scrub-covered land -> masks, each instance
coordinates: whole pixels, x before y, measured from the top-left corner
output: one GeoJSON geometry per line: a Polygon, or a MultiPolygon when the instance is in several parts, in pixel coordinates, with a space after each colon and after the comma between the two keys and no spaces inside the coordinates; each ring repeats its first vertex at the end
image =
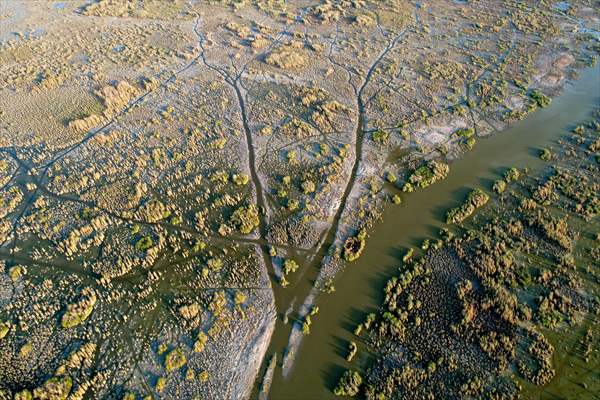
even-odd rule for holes
{"type": "MultiPolygon", "coordinates": [[[[598,1],[445,1],[111,0],[27,1],[5,0],[0,3],[0,399],[167,398],[241,399],[250,396],[279,317],[294,314],[296,323],[282,324],[290,338],[282,369],[289,367],[320,296],[334,290],[334,276],[363,252],[369,232],[385,203],[401,203],[403,194],[432,184],[448,175],[449,160],[476,146],[478,138],[503,129],[537,108],[547,106],[577,69],[592,64],[600,48],[598,1]],[[277,301],[279,292],[294,291],[309,269],[318,271],[297,302],[277,301]]],[[[418,278],[443,291],[452,285],[444,307],[413,294],[416,311],[435,307],[439,320],[420,317],[423,324],[443,329],[472,323],[480,348],[466,361],[430,351],[427,337],[409,328],[398,313],[405,303],[371,321],[368,331],[375,347],[390,335],[395,341],[416,335],[413,351],[436,359],[415,358],[406,379],[384,359],[360,379],[349,374],[347,390],[378,394],[430,378],[452,391],[462,390],[443,368],[472,366],[483,385],[519,353],[523,375],[531,380],[546,380],[551,373],[544,361],[549,349],[537,331],[520,327],[516,335],[512,326],[525,318],[552,325],[593,304],[569,277],[569,256],[558,271],[543,269],[544,257],[567,253],[575,239],[566,223],[534,206],[558,200],[523,197],[520,208],[475,236],[451,240],[411,267],[423,269],[418,278]],[[480,282],[497,273],[509,283],[542,285],[544,312],[522,306],[499,280],[495,291],[508,301],[505,316],[480,282]],[[539,258],[539,270],[525,271],[496,263],[516,263],[517,250],[539,258]],[[462,322],[446,318],[443,307],[464,313],[462,322]],[[434,270],[440,257],[450,260],[439,273],[434,270]],[[538,243],[537,253],[521,248],[538,243]],[[525,242],[509,235],[531,235],[525,242]],[[479,265],[471,270],[459,267],[464,263],[479,265]]],[[[489,198],[475,190],[462,207],[447,214],[450,223],[463,223],[489,198]]],[[[563,170],[551,182],[562,191],[584,182],[563,170]]],[[[598,206],[596,197],[572,212],[593,218],[598,206]]],[[[502,198],[516,203],[511,187],[519,177],[506,177],[502,198]]],[[[400,279],[389,287],[394,303],[403,300],[400,279]]],[[[450,352],[469,342],[446,343],[450,352]]],[[[586,126],[582,138],[598,133],[586,126]]],[[[479,390],[475,379],[466,390],[479,390]]]]}

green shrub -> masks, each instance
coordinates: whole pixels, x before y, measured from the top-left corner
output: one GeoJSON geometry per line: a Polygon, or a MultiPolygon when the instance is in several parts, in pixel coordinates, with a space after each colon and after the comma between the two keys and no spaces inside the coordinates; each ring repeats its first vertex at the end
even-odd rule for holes
{"type": "Polygon", "coordinates": [[[155,387],[155,390],[158,392],[162,392],[166,386],[166,379],[163,377],[159,377],[157,380],[155,387]]]}
{"type": "Polygon", "coordinates": [[[196,376],[195,377],[195,372],[192,368],[188,368],[186,372],[186,380],[191,381],[193,381],[194,380],[196,376]]]}
{"type": "Polygon", "coordinates": [[[221,139],[217,139],[211,142],[209,145],[211,148],[222,149],[224,148],[227,142],[227,139],[225,138],[219,138],[221,139]]]}
{"type": "Polygon", "coordinates": [[[292,150],[288,152],[287,153],[286,155],[288,163],[295,163],[296,161],[297,154],[296,151],[292,150]]]}
{"type": "Polygon", "coordinates": [[[500,194],[504,192],[506,188],[506,182],[503,180],[496,180],[492,188],[496,193],[500,194]]]}
{"type": "Polygon", "coordinates": [[[347,370],[344,373],[338,382],[338,383],[334,389],[334,394],[338,396],[347,396],[352,397],[356,396],[359,392],[362,384],[362,378],[360,374],[356,371],[347,370]]]}
{"type": "Polygon", "coordinates": [[[412,192],[412,185],[415,185],[421,188],[425,188],[439,180],[445,179],[449,172],[449,166],[443,162],[432,160],[418,168],[409,176],[408,183],[404,185],[403,191],[408,192],[412,192]]]}
{"type": "Polygon", "coordinates": [[[390,133],[382,130],[378,130],[374,132],[373,131],[372,137],[373,141],[374,141],[381,144],[386,144],[389,139],[390,133]]]}
{"type": "Polygon", "coordinates": [[[518,180],[520,176],[520,174],[519,170],[513,167],[511,168],[505,172],[505,179],[506,183],[510,183],[510,182],[518,180]]]}
{"type": "Polygon", "coordinates": [[[144,236],[136,242],[135,246],[136,250],[141,251],[145,251],[149,249],[153,246],[153,242],[151,237],[149,236],[144,236]]]}
{"type": "Polygon", "coordinates": [[[402,259],[403,263],[407,263],[411,260],[414,253],[414,249],[412,248],[411,247],[403,257],[402,259]]]}
{"type": "Polygon", "coordinates": [[[393,183],[397,181],[397,179],[396,175],[391,172],[388,172],[386,175],[386,179],[389,183],[393,183]]]}
{"type": "Polygon", "coordinates": [[[222,268],[223,264],[223,261],[219,258],[212,258],[207,261],[207,265],[210,269],[214,271],[218,271],[222,268]]]}
{"type": "Polygon", "coordinates": [[[246,207],[241,207],[235,210],[231,218],[231,222],[238,227],[239,231],[243,234],[248,234],[255,230],[260,224],[260,220],[259,216],[258,209],[255,205],[250,205],[246,207]]]}
{"type": "Polygon", "coordinates": [[[324,285],[324,286],[322,290],[326,293],[330,294],[335,292],[335,287],[331,278],[328,278],[324,285]]]}
{"type": "Polygon", "coordinates": [[[299,201],[295,199],[288,199],[287,203],[287,207],[289,211],[294,211],[298,209],[299,205],[299,201]]]}
{"type": "Polygon", "coordinates": [[[467,139],[465,143],[468,149],[472,149],[476,143],[476,142],[475,138],[471,137],[467,139]]]}
{"type": "Polygon", "coordinates": [[[219,171],[215,171],[211,176],[210,178],[211,182],[219,182],[223,184],[227,183],[229,179],[229,175],[226,171],[220,170],[219,171]]]}
{"type": "Polygon", "coordinates": [[[34,398],[38,399],[59,400],[66,400],[71,390],[73,382],[71,378],[67,376],[62,376],[58,377],[54,377],[49,379],[41,386],[33,390],[33,394],[34,398]]]}
{"type": "Polygon", "coordinates": [[[307,181],[303,181],[301,184],[302,189],[305,194],[309,194],[315,192],[316,188],[316,187],[315,183],[309,180],[305,180],[307,181]]]}
{"type": "Polygon", "coordinates": [[[162,343],[158,346],[157,353],[160,355],[164,354],[168,349],[168,345],[166,343],[162,343]]]}
{"type": "Polygon", "coordinates": [[[311,320],[311,316],[307,314],[302,324],[302,332],[304,335],[308,335],[310,332],[310,327],[312,322],[311,320]]]}
{"type": "Polygon", "coordinates": [[[527,90],[528,84],[527,82],[520,81],[519,79],[515,78],[513,81],[516,87],[523,90],[527,90]]]}
{"type": "Polygon", "coordinates": [[[551,99],[547,96],[537,89],[534,89],[530,94],[530,98],[535,101],[538,106],[543,108],[549,106],[551,102],[551,99]]]}
{"type": "Polygon", "coordinates": [[[540,158],[545,161],[550,161],[552,158],[552,154],[550,151],[550,150],[543,148],[540,152],[540,158]]]}
{"type": "Polygon", "coordinates": [[[481,207],[489,201],[489,197],[486,193],[479,189],[475,189],[470,192],[465,203],[459,207],[451,209],[447,214],[446,223],[455,223],[457,224],[462,222],[472,214],[476,209],[481,207]]]}
{"type": "Polygon", "coordinates": [[[363,326],[362,324],[358,324],[354,331],[354,335],[359,336],[360,336],[361,332],[362,332],[363,326]]]}
{"type": "Polygon", "coordinates": [[[19,392],[14,395],[14,400],[32,400],[33,398],[32,392],[26,389],[19,392]]]}
{"type": "Polygon", "coordinates": [[[232,180],[236,185],[241,186],[246,185],[249,181],[249,176],[244,174],[235,174],[232,176],[232,180]]]}
{"type": "Polygon", "coordinates": [[[0,340],[4,338],[8,333],[10,330],[10,323],[8,322],[0,322],[0,340]]]}
{"type": "Polygon", "coordinates": [[[198,240],[193,244],[192,251],[196,253],[201,251],[205,249],[207,245],[206,244],[205,242],[198,240]]]}
{"type": "Polygon", "coordinates": [[[290,259],[286,259],[283,264],[283,272],[286,276],[287,275],[294,272],[298,269],[298,265],[294,260],[290,259]]]}
{"type": "Polygon", "coordinates": [[[458,129],[455,133],[457,136],[462,137],[467,139],[472,137],[475,133],[474,129],[472,128],[467,128],[463,129],[458,129]]]}
{"type": "Polygon", "coordinates": [[[197,336],[197,340],[194,343],[194,352],[201,352],[203,351],[208,340],[208,337],[204,332],[200,331],[197,336]]]}
{"type": "Polygon", "coordinates": [[[198,374],[198,378],[202,384],[208,381],[209,377],[209,374],[205,369],[198,374]]]}
{"type": "Polygon", "coordinates": [[[355,356],[358,350],[358,348],[355,342],[354,341],[350,341],[348,353],[346,357],[346,360],[349,362],[353,361],[352,360],[355,356]]]}
{"type": "Polygon", "coordinates": [[[15,265],[9,269],[9,275],[12,281],[15,282],[22,276],[24,275],[26,271],[25,267],[24,267],[20,265],[15,265]]]}
{"type": "Polygon", "coordinates": [[[78,302],[68,305],[66,310],[62,317],[61,322],[62,327],[68,329],[79,325],[88,319],[91,314],[96,303],[97,298],[94,292],[90,290],[84,290],[82,297],[78,302]]]}
{"type": "Polygon", "coordinates": [[[282,275],[279,281],[281,286],[284,288],[288,286],[289,284],[289,280],[288,282],[285,276],[286,275],[282,275]]]}
{"type": "Polygon", "coordinates": [[[365,247],[366,243],[365,239],[366,237],[366,231],[362,230],[356,236],[347,238],[344,244],[344,249],[343,254],[345,261],[351,262],[359,258],[363,251],[365,247]]]}
{"type": "Polygon", "coordinates": [[[176,348],[167,354],[165,361],[165,367],[168,373],[169,372],[179,369],[186,364],[187,360],[182,350],[178,348],[176,348]]]}

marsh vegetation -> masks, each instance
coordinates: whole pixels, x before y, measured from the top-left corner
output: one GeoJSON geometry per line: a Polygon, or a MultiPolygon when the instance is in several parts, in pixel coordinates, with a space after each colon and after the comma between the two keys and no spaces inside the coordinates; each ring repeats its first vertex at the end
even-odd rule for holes
{"type": "MultiPolygon", "coordinates": [[[[551,100],[578,69],[593,62],[599,46],[593,30],[598,16],[593,0],[572,1],[565,9],[546,2],[432,1],[427,3],[335,0],[299,1],[76,0],[65,2],[4,2],[0,17],[0,235],[0,398],[80,399],[87,398],[248,398],[264,359],[281,360],[270,372],[274,383],[290,370],[301,339],[314,336],[323,320],[317,312],[322,296],[334,295],[339,273],[360,263],[385,206],[402,207],[404,193],[420,191],[447,180],[451,160],[479,147],[479,138],[503,128],[537,108],[552,107],[551,100]]],[[[541,212],[567,195],[580,201],[573,211],[592,220],[598,209],[591,182],[564,169],[529,196],[519,197],[523,229],[530,228],[564,251],[573,251],[571,220],[541,212]]],[[[378,329],[399,339],[427,326],[426,301],[399,295],[386,317],[371,313],[356,329],[361,339],[378,329]]],[[[473,223],[479,213],[495,209],[494,195],[513,202],[515,187],[530,179],[524,171],[510,169],[485,196],[475,191],[449,218],[454,225],[473,223]]],[[[357,367],[345,375],[336,391],[347,396],[380,388],[370,372],[358,371],[366,346],[358,339],[342,349],[357,367]]],[[[548,380],[550,346],[530,331],[527,341],[533,349],[519,371],[539,382],[548,380]]],[[[568,321],[569,294],[547,291],[537,305],[544,312],[531,318],[550,327],[568,321]]],[[[434,356],[403,374],[407,385],[437,377],[453,360],[434,356]]],[[[510,341],[485,330],[488,351],[499,360],[510,360],[510,341]]],[[[577,139],[596,160],[600,144],[587,123],[573,129],[577,139]]],[[[461,239],[448,236],[422,243],[423,251],[442,253],[461,239]]],[[[540,278],[532,271],[516,271],[505,279],[527,282],[540,278]]],[[[417,245],[405,258],[405,264],[420,271],[420,251],[417,245]]],[[[554,148],[539,153],[548,163],[560,163],[561,152],[554,148]]],[[[407,287],[429,276],[425,267],[418,277],[405,278],[407,287]]],[[[484,385],[475,379],[463,390],[475,392],[484,385]]]]}

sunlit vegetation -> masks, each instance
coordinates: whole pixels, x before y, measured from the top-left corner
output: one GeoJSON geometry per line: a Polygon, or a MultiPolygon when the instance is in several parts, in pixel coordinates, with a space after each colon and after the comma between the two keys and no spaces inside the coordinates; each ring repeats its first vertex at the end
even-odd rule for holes
{"type": "Polygon", "coordinates": [[[97,300],[96,294],[90,289],[85,289],[82,293],[80,299],[76,302],[68,305],[66,310],[62,316],[61,321],[62,328],[72,328],[85,322],[89,317],[91,315],[97,300]]]}
{"type": "Polygon", "coordinates": [[[303,318],[305,319],[302,321],[301,329],[303,334],[306,335],[310,334],[310,329],[312,322],[311,315],[307,315],[303,318]]]}
{"type": "Polygon", "coordinates": [[[518,180],[520,178],[520,174],[519,170],[513,167],[507,170],[504,175],[504,180],[508,183],[518,180]]]}
{"type": "Polygon", "coordinates": [[[498,180],[494,182],[493,187],[493,191],[499,194],[503,193],[506,189],[506,181],[502,180],[498,180]]]}
{"type": "Polygon", "coordinates": [[[152,238],[148,236],[144,236],[137,241],[135,245],[137,251],[145,251],[151,248],[153,244],[152,238]]]}
{"type": "Polygon", "coordinates": [[[169,372],[180,369],[182,367],[186,364],[187,360],[183,352],[180,348],[175,348],[168,353],[165,358],[165,368],[167,372],[169,372]]]}
{"type": "Polygon", "coordinates": [[[377,143],[384,144],[388,142],[390,134],[389,132],[381,130],[378,130],[374,132],[372,136],[373,140],[377,143]]]}
{"type": "Polygon", "coordinates": [[[299,51],[292,49],[281,49],[270,53],[265,59],[266,63],[272,65],[276,66],[282,69],[291,70],[299,69],[307,65],[307,60],[299,51]]]}
{"type": "Polygon", "coordinates": [[[531,99],[540,107],[546,107],[550,105],[551,101],[551,99],[538,90],[533,90],[530,94],[531,99]]]}
{"type": "Polygon", "coordinates": [[[260,224],[260,220],[258,210],[255,205],[251,205],[246,207],[241,207],[235,210],[231,217],[231,222],[238,228],[240,232],[244,234],[248,234],[254,231],[260,224]]]}
{"type": "Polygon", "coordinates": [[[361,230],[357,235],[347,238],[344,244],[343,256],[346,261],[350,262],[354,261],[359,258],[363,251],[365,247],[366,243],[366,235],[367,235],[365,230],[361,230]]]}
{"type": "Polygon", "coordinates": [[[540,158],[545,161],[550,161],[552,158],[552,154],[550,150],[545,148],[540,151],[540,158]]]}
{"type": "Polygon", "coordinates": [[[9,322],[0,322],[0,340],[7,336],[8,332],[9,333],[11,326],[9,322]]]}
{"type": "Polygon", "coordinates": [[[449,223],[459,224],[461,223],[478,209],[487,203],[489,199],[488,195],[480,189],[475,189],[469,193],[465,202],[459,207],[449,210],[446,216],[446,222],[449,223]]]}
{"type": "Polygon", "coordinates": [[[445,179],[449,172],[449,165],[442,162],[433,160],[423,165],[417,169],[409,176],[408,181],[403,187],[403,191],[408,192],[412,192],[415,186],[421,188],[425,188],[439,180],[445,179]]]}
{"type": "Polygon", "coordinates": [[[353,397],[357,395],[363,382],[361,375],[357,371],[348,371],[344,372],[337,385],[334,389],[334,393],[338,396],[344,396],[353,397]]]}
{"type": "Polygon", "coordinates": [[[348,353],[346,357],[347,362],[351,362],[354,357],[355,357],[358,351],[358,347],[355,342],[351,341],[348,348],[348,353]]]}
{"type": "MultiPolygon", "coordinates": [[[[576,0],[563,10],[551,3],[439,2],[318,1],[313,3],[276,1],[120,1],[92,0],[80,3],[56,2],[40,8],[36,2],[4,2],[0,18],[4,33],[0,51],[0,398],[81,399],[222,398],[250,396],[272,337],[306,333],[319,322],[317,302],[335,291],[336,274],[365,254],[366,239],[389,203],[402,204],[401,193],[430,186],[449,175],[449,160],[476,146],[476,140],[548,104],[580,66],[593,63],[597,47],[590,29],[596,10],[576,0]],[[294,324],[276,323],[285,310],[294,324]],[[280,297],[278,283],[289,289],[280,297]]],[[[567,209],[586,221],[598,215],[597,187],[591,177],[563,169],[523,194],[528,173],[507,176],[493,189],[528,218],[505,228],[523,235],[543,235],[545,242],[564,251],[560,268],[551,269],[534,257],[529,268],[511,268],[522,260],[482,245],[481,252],[502,262],[481,261],[486,279],[512,287],[542,287],[530,301],[533,310],[527,323],[559,328],[573,319],[568,311],[581,303],[554,289],[564,286],[564,269],[572,271],[580,238],[572,219],[557,214],[567,209]]],[[[456,240],[450,233],[439,240],[431,238],[406,254],[402,275],[399,293],[385,318],[376,312],[356,328],[360,338],[348,352],[356,368],[371,352],[371,336],[392,330],[395,339],[429,327],[435,315],[425,314],[426,298],[402,298],[416,281],[436,279],[418,266],[421,252],[441,251],[456,240]]],[[[387,386],[399,385],[412,396],[422,383],[448,371],[458,361],[421,350],[411,353],[413,364],[400,366],[383,379],[370,381],[368,372],[347,372],[335,392],[343,395],[388,398],[387,386]]],[[[487,310],[520,316],[528,311],[512,309],[513,300],[492,286],[452,311],[461,317],[456,329],[470,332],[487,310]],[[494,298],[506,299],[507,311],[494,303],[494,298]]],[[[539,382],[548,380],[547,347],[531,333],[529,344],[515,347],[532,358],[512,366],[539,382]]],[[[594,167],[600,162],[597,124],[584,123],[573,132],[594,167]]],[[[470,348],[484,347],[490,361],[501,363],[513,338],[487,333],[470,348]]],[[[488,392],[485,376],[460,381],[460,395],[476,397],[488,392]]],[[[551,164],[560,163],[561,152],[552,147],[551,164]]],[[[453,298],[454,287],[438,297],[453,298]]]]}
{"type": "Polygon", "coordinates": [[[298,269],[298,265],[295,260],[290,259],[286,259],[283,264],[283,272],[286,276],[294,272],[298,269]]]}

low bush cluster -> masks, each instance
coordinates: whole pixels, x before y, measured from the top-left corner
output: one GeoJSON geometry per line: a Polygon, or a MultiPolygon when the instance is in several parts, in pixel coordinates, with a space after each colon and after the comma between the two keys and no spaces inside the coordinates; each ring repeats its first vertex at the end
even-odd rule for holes
{"type": "Polygon", "coordinates": [[[459,207],[451,209],[447,214],[446,219],[446,223],[452,223],[457,224],[461,223],[473,213],[477,209],[483,206],[489,201],[489,197],[486,193],[479,189],[475,189],[470,192],[466,201],[459,207]]]}

